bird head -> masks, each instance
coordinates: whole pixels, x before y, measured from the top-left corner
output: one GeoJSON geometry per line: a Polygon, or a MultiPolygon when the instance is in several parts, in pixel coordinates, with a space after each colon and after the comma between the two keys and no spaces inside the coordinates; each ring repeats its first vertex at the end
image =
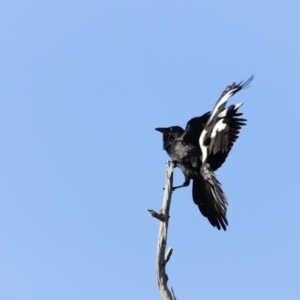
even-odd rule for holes
{"type": "Polygon", "coordinates": [[[184,131],[181,127],[177,126],[170,126],[172,127],[162,128],[156,128],[154,129],[162,133],[163,133],[164,137],[165,135],[168,136],[172,136],[177,137],[183,133],[184,131]]]}
{"type": "Polygon", "coordinates": [[[177,126],[171,126],[173,127],[161,128],[155,128],[155,129],[163,134],[163,149],[168,149],[168,148],[175,139],[182,135],[184,131],[181,127],[177,126]]]}

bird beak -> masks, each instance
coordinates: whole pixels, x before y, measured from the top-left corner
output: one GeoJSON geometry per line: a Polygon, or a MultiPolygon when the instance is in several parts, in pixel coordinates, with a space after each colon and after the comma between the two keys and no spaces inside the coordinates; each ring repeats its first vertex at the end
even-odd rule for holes
{"type": "Polygon", "coordinates": [[[168,128],[155,128],[156,131],[158,131],[162,133],[166,133],[168,130],[168,128]]]}

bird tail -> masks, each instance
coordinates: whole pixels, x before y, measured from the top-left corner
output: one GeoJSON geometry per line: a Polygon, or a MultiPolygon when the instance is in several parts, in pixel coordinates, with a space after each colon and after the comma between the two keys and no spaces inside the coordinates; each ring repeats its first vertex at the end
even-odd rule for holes
{"type": "Polygon", "coordinates": [[[206,165],[201,168],[201,176],[194,178],[193,183],[193,199],[195,204],[198,205],[199,209],[203,216],[207,217],[212,226],[217,227],[220,231],[221,227],[225,230],[228,223],[226,216],[227,207],[228,203],[225,195],[222,190],[220,182],[217,179],[214,173],[210,168],[209,165],[206,165]]]}

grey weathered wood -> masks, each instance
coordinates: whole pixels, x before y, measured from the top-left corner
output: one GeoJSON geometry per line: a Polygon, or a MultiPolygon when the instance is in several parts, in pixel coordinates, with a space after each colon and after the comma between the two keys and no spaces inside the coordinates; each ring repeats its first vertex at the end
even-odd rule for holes
{"type": "Polygon", "coordinates": [[[173,289],[170,291],[167,285],[168,277],[166,273],[166,265],[170,258],[173,251],[172,247],[168,249],[166,254],[166,248],[168,228],[169,216],[169,212],[170,208],[172,191],[173,177],[173,162],[167,162],[167,173],[166,182],[164,190],[164,194],[162,206],[159,214],[153,211],[154,210],[149,210],[150,214],[154,217],[160,220],[160,221],[157,250],[156,264],[156,268],[157,280],[159,288],[161,295],[164,300],[176,300],[176,298],[173,289]]]}

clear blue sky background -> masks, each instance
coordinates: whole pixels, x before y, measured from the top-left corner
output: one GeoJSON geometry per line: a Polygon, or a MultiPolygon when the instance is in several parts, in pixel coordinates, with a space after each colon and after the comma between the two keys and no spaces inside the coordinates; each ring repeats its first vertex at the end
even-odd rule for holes
{"type": "MultiPolygon", "coordinates": [[[[224,88],[234,81],[244,80],[254,74],[255,78],[250,88],[235,95],[229,103],[246,102],[241,110],[249,121],[226,162],[217,174],[229,199],[228,219],[230,224],[227,232],[215,230],[200,213],[191,198],[191,187],[179,190],[173,194],[168,245],[175,249],[167,270],[178,299],[266,300],[300,299],[299,283],[300,253],[299,232],[300,228],[299,169],[299,86],[300,80],[299,1],[65,1],[13,1],[2,1],[0,8],[1,59],[0,74],[0,135],[1,139],[0,192],[1,201],[0,214],[0,300],[160,299],[155,276],[155,261],[158,221],[148,215],[147,208],[159,209],[162,201],[167,155],[162,149],[162,136],[153,128],[175,125],[184,126],[189,119],[211,110],[224,88]]],[[[183,175],[175,169],[175,184],[183,183],[183,175]]]]}

